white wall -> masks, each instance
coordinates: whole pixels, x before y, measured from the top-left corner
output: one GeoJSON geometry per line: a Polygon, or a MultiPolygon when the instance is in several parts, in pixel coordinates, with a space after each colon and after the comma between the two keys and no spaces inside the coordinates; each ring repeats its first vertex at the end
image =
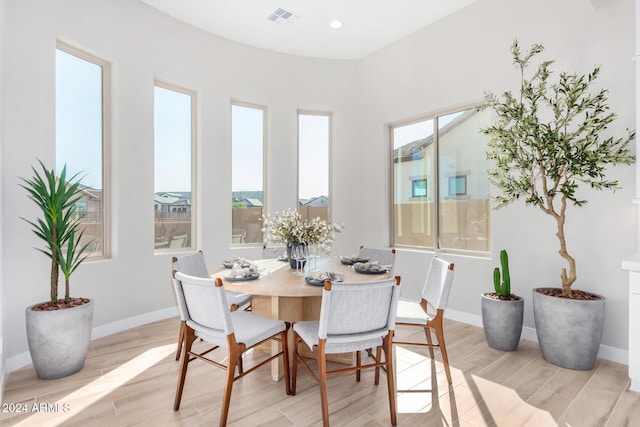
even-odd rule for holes
{"type": "MultiPolygon", "coordinates": [[[[272,213],[295,205],[296,112],[298,108],[333,112],[333,186],[331,195],[333,219],[348,225],[337,240],[335,254],[351,254],[358,245],[388,246],[389,146],[385,124],[480,99],[485,89],[500,91],[518,82],[507,50],[516,35],[525,46],[537,41],[546,44],[548,57],[558,59],[558,67],[585,72],[597,62],[603,65],[601,84],[610,88],[611,106],[621,117],[611,129],[617,133],[634,124],[633,86],[633,0],[619,0],[595,9],[590,0],[552,1],[483,0],[360,61],[315,60],[253,49],[206,34],[167,17],[136,0],[60,0],[45,2],[34,0],[5,0],[4,104],[5,146],[1,161],[2,205],[9,207],[3,218],[4,263],[1,277],[4,294],[0,316],[12,329],[3,330],[5,357],[15,358],[27,351],[23,308],[48,298],[48,260],[33,249],[39,243],[19,216],[32,217],[38,213],[18,186],[18,177],[28,175],[35,157],[51,164],[54,158],[54,53],[57,38],[113,63],[112,118],[113,258],[83,265],[72,279],[73,295],[96,298],[95,327],[106,328],[123,320],[171,308],[175,305],[169,281],[170,255],[153,256],[153,82],[156,78],[198,91],[198,238],[211,266],[229,255],[230,211],[230,102],[231,98],[268,106],[268,208],[272,213]]],[[[608,311],[603,344],[627,349],[627,317],[626,274],[620,269],[620,260],[635,251],[635,211],[630,202],[634,193],[633,167],[611,169],[624,188],[616,193],[590,193],[587,207],[569,210],[568,243],[578,259],[579,287],[606,295],[608,311]]],[[[532,326],[530,295],[533,286],[556,285],[560,267],[552,220],[531,208],[517,205],[493,213],[494,256],[502,247],[510,250],[514,290],[527,298],[526,325],[532,326]]],[[[480,315],[479,294],[489,289],[494,260],[450,255],[456,263],[456,277],[450,300],[452,311],[480,315]]],[[[421,288],[429,253],[400,251],[397,263],[405,294],[415,294],[421,288]]],[[[244,250],[237,253],[257,257],[260,251],[244,250]]]]}
{"type": "MultiPolygon", "coordinates": [[[[4,86],[3,71],[5,62],[4,55],[4,48],[5,10],[5,0],[0,0],[0,165],[3,165],[4,139],[4,86]]],[[[0,304],[0,397],[0,401],[3,401],[6,355],[4,349],[4,339],[5,335],[4,324],[4,279],[2,274],[0,274],[0,304]]],[[[4,242],[4,206],[5,208],[3,187],[4,177],[0,172],[0,242],[4,242]]],[[[4,245],[0,243],[0,272],[4,270],[4,245]]]]}
{"type": "MultiPolygon", "coordinates": [[[[499,93],[507,89],[517,90],[519,76],[512,64],[509,47],[516,36],[525,48],[536,42],[546,45],[545,58],[558,60],[552,69],[588,73],[596,63],[603,65],[599,84],[610,89],[610,106],[620,117],[609,129],[615,134],[623,137],[625,128],[634,128],[634,1],[628,0],[614,1],[597,8],[588,0],[538,1],[480,0],[469,7],[367,57],[359,65],[358,86],[361,140],[367,144],[367,162],[378,167],[362,168],[360,182],[384,192],[388,187],[388,141],[382,125],[481,99],[487,89],[499,93]]],[[[567,231],[568,249],[578,260],[578,280],[574,287],[602,294],[607,298],[607,314],[602,344],[626,350],[628,325],[627,273],[621,269],[621,260],[636,252],[636,212],[630,201],[634,195],[634,166],[610,168],[609,175],[619,180],[623,188],[615,193],[584,191],[589,202],[584,208],[568,208],[567,231]]],[[[518,202],[508,208],[492,212],[493,259],[480,259],[450,255],[442,255],[456,263],[456,277],[451,291],[449,307],[454,310],[480,316],[479,294],[492,289],[491,272],[500,249],[505,248],[510,252],[512,290],[526,298],[525,326],[533,327],[531,289],[540,286],[559,286],[559,276],[563,261],[559,255],[554,220],[536,209],[518,202]]],[[[397,271],[403,275],[403,292],[416,295],[422,285],[425,266],[432,254],[399,251],[397,271]]],[[[369,213],[360,224],[363,229],[379,230],[371,245],[388,244],[388,212],[385,199],[367,198],[364,202],[369,213]]]]}
{"type": "MultiPolygon", "coordinates": [[[[268,106],[269,170],[278,171],[270,176],[268,202],[271,212],[295,206],[297,108],[333,112],[336,184],[349,179],[349,158],[354,158],[356,134],[354,108],[355,62],[328,61],[289,56],[246,47],[205,33],[174,20],[136,0],[97,1],[65,0],[46,2],[31,0],[7,0],[5,101],[9,108],[5,116],[7,146],[2,167],[5,206],[12,207],[5,217],[3,243],[6,257],[2,274],[5,285],[4,319],[13,326],[3,334],[8,358],[27,352],[23,312],[26,306],[48,299],[48,259],[32,248],[40,244],[20,216],[35,217],[38,212],[19,187],[19,176],[30,176],[30,166],[38,157],[48,164],[54,164],[54,73],[56,40],[64,41],[112,63],[112,237],[112,259],[84,263],[71,279],[72,294],[96,299],[94,326],[99,329],[128,318],[176,306],[169,278],[171,255],[153,256],[153,86],[155,78],[198,91],[198,240],[212,267],[229,256],[228,238],[231,226],[230,191],[230,103],[232,98],[268,106]]],[[[358,217],[349,187],[337,186],[331,196],[337,208],[333,212],[335,221],[355,222],[358,217]]],[[[339,239],[347,246],[349,229],[339,239]]]]}

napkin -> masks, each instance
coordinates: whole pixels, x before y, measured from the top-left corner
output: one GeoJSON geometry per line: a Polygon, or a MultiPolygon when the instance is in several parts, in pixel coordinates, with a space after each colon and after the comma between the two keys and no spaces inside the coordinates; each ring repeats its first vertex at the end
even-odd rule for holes
{"type": "Polygon", "coordinates": [[[353,255],[349,256],[343,256],[342,255],[341,260],[354,263],[359,262],[368,262],[369,260],[369,258],[364,257],[362,258],[357,255],[353,255]]]}
{"type": "Polygon", "coordinates": [[[241,267],[241,263],[235,262],[229,273],[229,277],[236,278],[249,276],[258,272],[257,266],[251,265],[248,267],[241,267]]]}
{"type": "Polygon", "coordinates": [[[340,282],[344,280],[344,276],[342,274],[333,272],[317,272],[312,276],[313,280],[318,281],[324,281],[328,280],[340,282]]]}
{"type": "Polygon", "coordinates": [[[380,265],[379,261],[374,261],[370,262],[358,262],[353,264],[354,268],[361,270],[370,271],[386,271],[390,270],[392,266],[390,265],[380,265]]]}

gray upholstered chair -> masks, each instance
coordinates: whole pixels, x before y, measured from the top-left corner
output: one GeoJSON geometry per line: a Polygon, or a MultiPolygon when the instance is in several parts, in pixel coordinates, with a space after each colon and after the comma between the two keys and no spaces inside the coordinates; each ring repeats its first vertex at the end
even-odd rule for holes
{"type": "MultiPolygon", "coordinates": [[[[187,275],[204,278],[210,277],[202,251],[172,258],[172,270],[177,270],[187,275]]],[[[251,294],[245,293],[240,293],[225,291],[230,310],[234,311],[239,308],[251,303],[251,294]]],[[[184,332],[182,326],[179,333],[177,352],[176,350],[176,360],[179,360],[181,352],[184,332]]],[[[179,312],[181,309],[181,301],[176,291],[176,297],[178,301],[179,312]]],[[[185,320],[184,313],[180,312],[181,320],[185,320]]],[[[176,284],[174,278],[174,291],[176,284]]]]}
{"type": "Polygon", "coordinates": [[[396,324],[423,328],[426,338],[426,343],[393,341],[396,345],[425,346],[429,348],[430,358],[434,357],[433,348],[436,347],[440,349],[448,383],[452,384],[449,364],[444,337],[443,325],[444,311],[446,307],[449,293],[454,273],[454,264],[435,257],[431,261],[420,301],[399,300],[396,320],[396,324]],[[437,343],[433,343],[431,335],[431,329],[436,333],[437,343]]]}
{"type": "Polygon", "coordinates": [[[299,360],[320,386],[320,390],[323,422],[323,426],[329,426],[328,397],[327,392],[327,376],[356,371],[356,380],[360,380],[359,372],[363,369],[376,368],[375,385],[379,383],[379,369],[386,371],[391,421],[392,425],[396,425],[396,410],[393,359],[391,350],[397,303],[398,302],[400,277],[375,282],[349,283],[338,283],[326,282],[323,290],[320,321],[302,321],[293,323],[294,343],[292,374],[292,395],[296,393],[297,367],[299,360]],[[357,352],[356,365],[327,372],[326,355],[344,352],[357,352]],[[311,350],[317,361],[319,376],[315,374],[307,363],[299,354],[299,341],[304,342],[311,350]],[[373,363],[362,365],[359,355],[361,350],[367,350],[376,347],[376,354],[373,363]],[[386,354],[382,360],[382,350],[386,354]]]}
{"type": "Polygon", "coordinates": [[[173,274],[185,317],[183,324],[183,350],[174,404],[174,411],[179,409],[189,363],[195,360],[202,360],[226,370],[226,377],[220,417],[220,426],[226,426],[233,383],[256,369],[265,365],[282,355],[286,395],[291,393],[290,385],[287,334],[290,326],[287,322],[260,317],[244,311],[228,311],[229,304],[220,278],[215,279],[189,276],[175,270],[173,274]],[[266,358],[245,371],[240,370],[238,364],[245,352],[269,340],[275,340],[281,344],[282,350],[276,354],[266,358]],[[206,357],[209,352],[220,347],[227,350],[226,366],[206,357]],[[214,347],[200,353],[192,351],[192,346],[197,336],[214,347]],[[237,365],[239,374],[235,374],[237,365]]]}
{"type": "Polygon", "coordinates": [[[389,272],[389,278],[394,277],[395,254],[396,252],[394,248],[386,249],[378,249],[361,246],[359,252],[358,257],[363,258],[369,258],[370,261],[378,261],[380,265],[390,265],[392,266],[389,272]]]}

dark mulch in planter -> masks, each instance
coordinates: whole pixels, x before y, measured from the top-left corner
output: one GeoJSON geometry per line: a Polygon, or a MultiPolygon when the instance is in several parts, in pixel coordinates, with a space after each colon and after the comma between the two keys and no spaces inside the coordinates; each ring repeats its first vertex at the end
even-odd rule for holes
{"type": "Polygon", "coordinates": [[[558,288],[545,288],[537,290],[537,292],[550,296],[554,297],[570,299],[579,300],[599,300],[602,298],[599,296],[585,291],[577,290],[572,290],[571,296],[567,296],[562,294],[562,289],[558,288]]]}
{"type": "Polygon", "coordinates": [[[90,300],[86,298],[70,298],[68,303],[64,303],[64,299],[59,299],[56,304],[52,304],[49,302],[40,303],[32,308],[33,311],[51,311],[63,309],[70,308],[83,305],[89,303],[90,300]]]}
{"type": "Polygon", "coordinates": [[[509,301],[514,301],[519,300],[522,298],[514,294],[510,294],[509,297],[500,297],[494,292],[490,292],[492,293],[485,293],[484,296],[488,297],[488,298],[496,300],[509,301]]]}

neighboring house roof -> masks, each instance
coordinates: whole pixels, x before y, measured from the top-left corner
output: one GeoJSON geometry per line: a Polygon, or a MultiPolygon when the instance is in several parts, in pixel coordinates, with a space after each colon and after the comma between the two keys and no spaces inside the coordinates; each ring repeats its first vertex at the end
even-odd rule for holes
{"type": "Polygon", "coordinates": [[[264,205],[263,204],[260,200],[252,198],[245,198],[241,199],[234,199],[234,202],[242,203],[246,205],[246,206],[257,207],[261,207],[264,205]]]}
{"type": "MultiPolygon", "coordinates": [[[[424,156],[425,148],[433,142],[433,135],[406,144],[394,150],[394,155],[393,159],[395,163],[417,160],[422,159],[424,156]]],[[[478,112],[475,108],[473,108],[466,111],[447,124],[438,131],[439,135],[442,136],[458,126],[462,123],[470,118],[478,112]]]]}
{"type": "Polygon", "coordinates": [[[301,205],[304,206],[319,207],[323,207],[328,206],[329,201],[327,196],[320,196],[310,199],[305,199],[304,203],[301,199],[301,205]]]}
{"type": "Polygon", "coordinates": [[[154,194],[154,199],[155,203],[159,204],[174,205],[190,205],[191,192],[161,192],[154,194]]]}
{"type": "Polygon", "coordinates": [[[90,187],[80,184],[78,187],[83,194],[91,198],[99,200],[102,199],[102,190],[100,189],[94,189],[90,187]]]}
{"type": "Polygon", "coordinates": [[[232,191],[232,201],[239,201],[249,199],[255,199],[259,201],[261,207],[264,199],[263,191],[232,191]]]}

